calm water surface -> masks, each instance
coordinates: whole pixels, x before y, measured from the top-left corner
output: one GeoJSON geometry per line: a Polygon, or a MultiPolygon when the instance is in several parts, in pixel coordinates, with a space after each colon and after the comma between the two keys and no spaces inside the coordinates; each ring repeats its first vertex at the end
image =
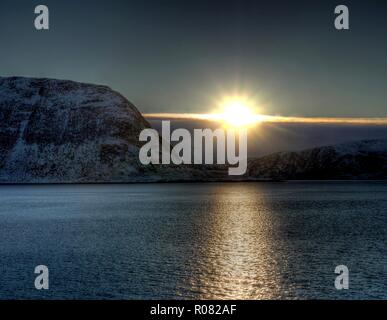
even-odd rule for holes
{"type": "Polygon", "coordinates": [[[291,182],[287,183],[247,183],[99,185],[17,186],[0,186],[0,299],[20,298],[91,299],[288,299],[326,298],[331,299],[387,298],[387,182],[291,182]],[[50,290],[42,292],[34,289],[34,267],[40,264],[48,265],[50,272],[50,290]],[[335,267],[341,264],[347,265],[350,271],[350,290],[338,291],[334,289],[335,267]]]}

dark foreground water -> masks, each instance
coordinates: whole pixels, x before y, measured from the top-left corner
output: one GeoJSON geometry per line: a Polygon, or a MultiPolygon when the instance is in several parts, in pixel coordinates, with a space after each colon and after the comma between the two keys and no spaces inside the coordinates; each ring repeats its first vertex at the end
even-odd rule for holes
{"type": "Polygon", "coordinates": [[[224,183],[202,184],[104,185],[19,186],[0,186],[0,299],[20,298],[93,299],[262,299],[284,298],[288,299],[323,298],[387,298],[387,182],[292,182],[288,183],[224,183]],[[50,288],[47,292],[34,289],[34,267],[41,264],[47,265],[50,271],[50,288]],[[349,290],[337,291],[334,286],[335,267],[342,264],[348,266],[350,274],[349,290]]]}

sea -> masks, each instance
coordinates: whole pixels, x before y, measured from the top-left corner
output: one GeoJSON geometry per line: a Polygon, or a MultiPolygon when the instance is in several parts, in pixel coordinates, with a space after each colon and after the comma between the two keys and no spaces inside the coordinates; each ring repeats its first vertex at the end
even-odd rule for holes
{"type": "Polygon", "coordinates": [[[249,299],[387,299],[387,182],[335,181],[293,181],[287,182],[183,183],[144,184],[58,185],[0,185],[0,299],[249,299]],[[47,266],[49,289],[36,289],[36,266],[47,266]],[[345,275],[348,280],[348,289],[337,287],[337,278],[345,275]],[[337,270],[348,270],[344,274],[337,270]]]}

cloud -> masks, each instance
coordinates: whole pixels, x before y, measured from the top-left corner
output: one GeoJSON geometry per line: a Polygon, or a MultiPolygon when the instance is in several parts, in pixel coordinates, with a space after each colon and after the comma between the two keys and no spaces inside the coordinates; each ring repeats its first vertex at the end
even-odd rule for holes
{"type": "MultiPolygon", "coordinates": [[[[339,124],[360,125],[376,125],[387,126],[387,118],[365,118],[323,117],[291,117],[279,116],[261,115],[257,115],[257,123],[288,123],[311,124],[334,124],[341,125],[339,124]]],[[[216,114],[206,114],[184,113],[150,113],[144,115],[147,119],[168,120],[196,120],[219,121],[219,116],[216,114]]]]}

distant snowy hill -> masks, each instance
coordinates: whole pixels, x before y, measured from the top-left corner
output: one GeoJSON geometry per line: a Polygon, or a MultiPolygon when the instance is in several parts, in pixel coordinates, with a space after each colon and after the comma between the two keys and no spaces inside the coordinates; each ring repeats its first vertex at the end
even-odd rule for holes
{"type": "Polygon", "coordinates": [[[387,179],[387,139],[385,140],[367,140],[324,147],[320,147],[298,152],[280,152],[249,161],[247,176],[255,178],[284,179],[387,179]]]}

